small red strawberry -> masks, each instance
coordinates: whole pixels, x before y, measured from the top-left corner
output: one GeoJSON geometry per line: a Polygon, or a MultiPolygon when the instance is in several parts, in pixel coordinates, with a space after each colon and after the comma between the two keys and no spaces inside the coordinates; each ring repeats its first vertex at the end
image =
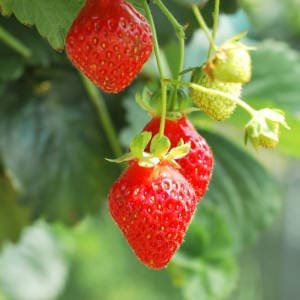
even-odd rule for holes
{"type": "Polygon", "coordinates": [[[131,247],[143,263],[152,268],[159,269],[165,267],[181,244],[196,207],[197,202],[194,190],[190,184],[173,165],[167,162],[157,164],[153,167],[140,167],[137,161],[133,161],[124,173],[114,184],[109,195],[109,206],[111,215],[122,231],[131,247]]]}
{"type": "Polygon", "coordinates": [[[152,53],[153,43],[151,30],[149,25],[145,18],[130,4],[123,0],[87,0],[85,5],[76,19],[68,33],[66,40],[66,51],[71,62],[104,91],[110,93],[118,93],[129,85],[139,72],[144,64],[152,53]]]}
{"type": "MultiPolygon", "coordinates": [[[[197,198],[200,200],[206,191],[211,178],[213,163],[213,155],[209,146],[204,138],[197,132],[192,124],[184,117],[177,120],[167,120],[165,124],[165,136],[168,137],[171,143],[171,147],[176,147],[181,138],[186,143],[190,142],[191,146],[190,152],[182,158],[175,161],[182,167],[179,170],[182,174],[191,184],[194,187],[197,198]]],[[[156,117],[149,122],[144,129],[144,131],[150,131],[154,135],[159,132],[160,122],[160,118],[156,117]]]]}

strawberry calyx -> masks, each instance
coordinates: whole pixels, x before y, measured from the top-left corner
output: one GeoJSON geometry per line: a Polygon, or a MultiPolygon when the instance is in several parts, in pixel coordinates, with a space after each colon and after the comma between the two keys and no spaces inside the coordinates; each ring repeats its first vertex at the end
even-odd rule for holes
{"type": "Polygon", "coordinates": [[[266,148],[273,148],[279,143],[280,125],[287,129],[291,129],[286,122],[284,112],[280,110],[274,109],[265,108],[256,112],[252,119],[247,123],[245,131],[245,143],[246,145],[249,139],[250,141],[255,148],[257,148],[260,146],[266,148]]]}
{"type": "MultiPolygon", "coordinates": [[[[171,101],[166,102],[168,103],[166,119],[171,120],[177,120],[190,113],[195,111],[199,111],[199,109],[193,106],[193,101],[184,88],[177,88],[174,86],[169,85],[167,91],[167,98],[169,99],[173,96],[176,91],[176,98],[175,96],[176,101],[172,105],[171,101]]],[[[161,100],[162,96],[161,89],[153,91],[146,86],[142,91],[137,93],[135,97],[138,104],[141,108],[149,113],[153,117],[161,116],[162,110],[161,100]]]]}
{"type": "Polygon", "coordinates": [[[158,134],[152,136],[152,132],[144,131],[135,137],[130,144],[130,151],[122,156],[116,159],[105,159],[110,162],[119,163],[127,162],[133,160],[137,160],[139,165],[142,167],[146,167],[150,168],[155,166],[164,161],[164,162],[169,161],[175,168],[180,168],[179,164],[175,161],[178,159],[181,159],[189,153],[191,147],[190,142],[185,143],[181,139],[176,147],[171,148],[171,144],[170,140],[166,136],[162,136],[158,134]],[[150,142],[150,151],[145,151],[148,146],[150,142]]]}

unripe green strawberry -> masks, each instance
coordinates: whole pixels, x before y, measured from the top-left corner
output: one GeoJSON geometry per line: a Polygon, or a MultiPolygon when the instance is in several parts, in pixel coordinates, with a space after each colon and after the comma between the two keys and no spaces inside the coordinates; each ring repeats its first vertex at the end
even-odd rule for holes
{"type": "Polygon", "coordinates": [[[207,66],[208,72],[214,79],[225,82],[242,83],[246,83],[250,81],[252,73],[251,58],[249,51],[245,45],[236,42],[226,43],[226,44],[218,50],[215,56],[211,62],[207,66]]]}
{"type": "MultiPolygon", "coordinates": [[[[200,91],[191,87],[191,96],[195,104],[205,113],[214,120],[221,121],[229,118],[234,111],[236,107],[236,103],[227,97],[219,95],[213,95],[204,91],[200,91]]],[[[242,85],[239,83],[229,83],[211,79],[202,69],[195,69],[192,75],[191,81],[206,88],[208,88],[230,94],[236,97],[240,97],[242,88],[242,85]]]]}

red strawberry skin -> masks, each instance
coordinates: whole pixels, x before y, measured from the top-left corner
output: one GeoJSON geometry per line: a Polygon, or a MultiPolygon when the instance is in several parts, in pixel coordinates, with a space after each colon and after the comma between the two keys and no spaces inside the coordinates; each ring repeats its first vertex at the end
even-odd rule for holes
{"type": "Polygon", "coordinates": [[[165,267],[181,244],[188,226],[195,211],[197,200],[193,187],[189,183],[173,166],[167,163],[160,164],[152,168],[148,168],[140,167],[137,162],[132,162],[124,173],[113,185],[109,195],[109,207],[111,215],[120,228],[135,253],[144,264],[151,268],[158,269],[165,267]]]}
{"type": "MultiPolygon", "coordinates": [[[[194,188],[197,197],[200,202],[207,189],[211,178],[214,160],[212,152],[205,139],[201,136],[199,134],[194,127],[186,117],[183,117],[177,120],[167,120],[165,126],[165,134],[170,140],[172,147],[176,147],[181,137],[185,143],[190,142],[191,144],[191,149],[188,155],[183,158],[175,161],[182,167],[179,170],[182,174],[191,184],[194,188]]],[[[154,135],[159,132],[160,122],[160,118],[156,117],[149,122],[144,129],[144,131],[150,131],[154,135]]]]}
{"type": "Polygon", "coordinates": [[[71,62],[99,87],[104,91],[110,93],[118,93],[129,85],[140,71],[142,67],[152,53],[153,45],[153,40],[151,30],[147,21],[132,5],[123,0],[87,0],[85,5],[75,20],[68,33],[66,40],[66,52],[71,62]]]}

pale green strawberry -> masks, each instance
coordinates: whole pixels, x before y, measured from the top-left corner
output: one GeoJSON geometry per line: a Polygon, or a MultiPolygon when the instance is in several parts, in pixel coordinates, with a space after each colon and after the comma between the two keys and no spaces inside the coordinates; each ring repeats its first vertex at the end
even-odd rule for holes
{"type": "MultiPolygon", "coordinates": [[[[196,106],[214,120],[221,121],[229,118],[236,108],[236,103],[232,100],[225,96],[215,95],[201,91],[191,88],[191,96],[196,106]]],[[[204,87],[223,92],[239,98],[241,94],[242,89],[242,85],[239,83],[227,83],[212,79],[200,68],[193,71],[191,82],[195,83],[204,87]]]]}
{"type": "Polygon", "coordinates": [[[208,71],[214,79],[226,82],[245,83],[249,82],[251,80],[252,70],[251,56],[250,56],[248,48],[242,44],[237,42],[230,42],[221,47],[216,53],[214,58],[212,60],[208,65],[208,71]]]}

